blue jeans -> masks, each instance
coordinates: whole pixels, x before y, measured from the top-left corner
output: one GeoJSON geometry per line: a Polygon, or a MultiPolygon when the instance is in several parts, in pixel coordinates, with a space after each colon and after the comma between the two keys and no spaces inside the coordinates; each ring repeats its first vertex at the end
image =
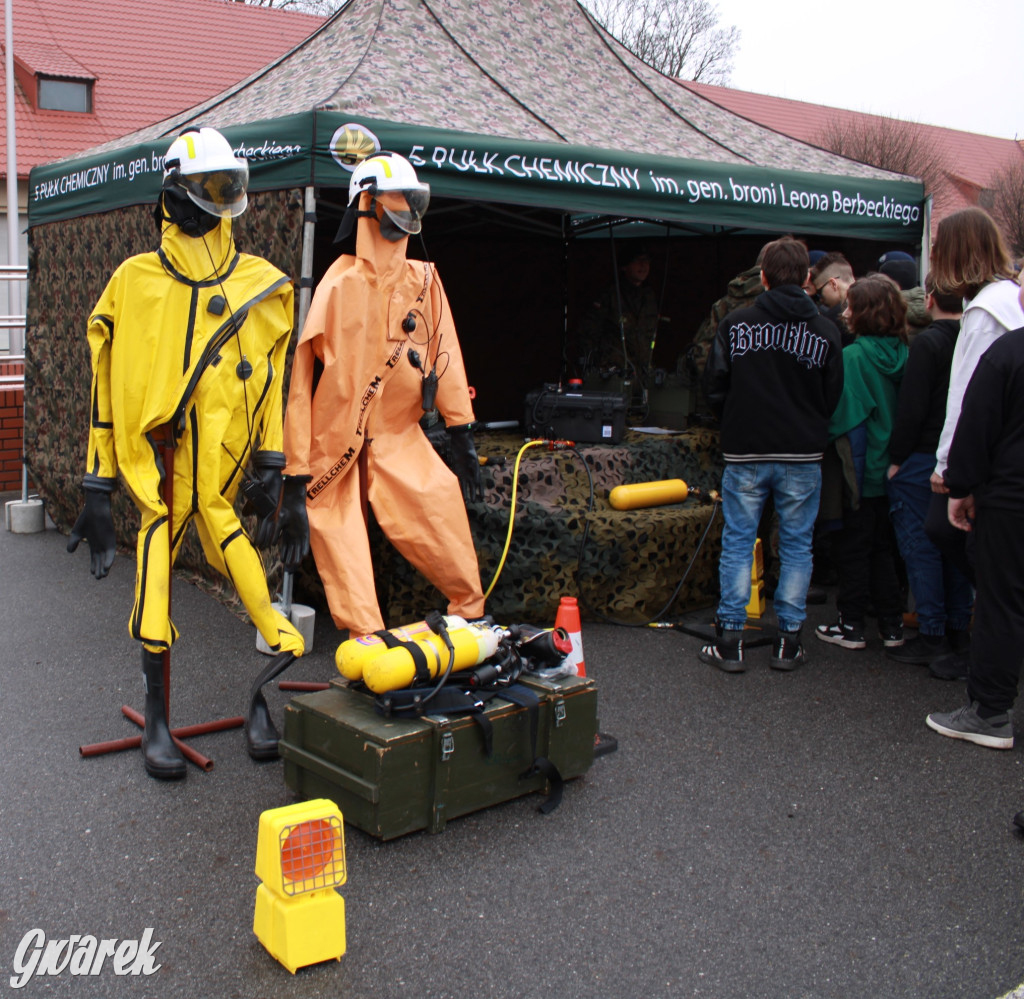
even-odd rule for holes
{"type": "Polygon", "coordinates": [[[729,630],[743,630],[746,622],[746,607],[750,599],[752,558],[759,522],[768,497],[772,496],[779,521],[779,581],[773,598],[779,629],[791,632],[799,631],[806,617],[806,596],[812,572],[812,536],[821,493],[821,469],[819,463],[756,462],[726,465],[722,481],[722,502],[725,524],[722,535],[722,550],[719,569],[721,594],[717,617],[722,628],[729,630]]]}
{"type": "Polygon", "coordinates": [[[891,516],[900,553],[906,566],[908,582],[914,597],[920,633],[930,636],[942,636],[948,629],[964,631],[969,627],[974,595],[970,582],[935,546],[925,532],[925,521],[932,498],[929,479],[935,464],[934,454],[913,453],[887,483],[891,516]]]}

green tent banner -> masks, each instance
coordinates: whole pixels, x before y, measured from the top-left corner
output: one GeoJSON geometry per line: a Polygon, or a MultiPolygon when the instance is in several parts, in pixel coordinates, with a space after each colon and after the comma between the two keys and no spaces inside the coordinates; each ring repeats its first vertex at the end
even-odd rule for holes
{"type": "MultiPolygon", "coordinates": [[[[155,203],[162,184],[164,156],[176,133],[158,139],[72,160],[66,160],[32,169],[30,173],[28,210],[30,226],[141,204],[155,203]]],[[[221,129],[238,156],[243,154],[250,163],[250,191],[300,187],[309,183],[313,137],[313,116],[305,113],[221,129]]]]}
{"type": "MultiPolygon", "coordinates": [[[[879,180],[681,159],[580,146],[511,139],[365,119],[353,120],[340,113],[319,111],[221,129],[237,152],[249,158],[252,192],[294,186],[343,187],[360,157],[383,148],[406,155],[435,196],[568,211],[772,231],[821,233],[906,243],[919,240],[924,225],[923,186],[913,180],[879,180]]],[[[155,201],[162,177],[162,160],[169,138],[33,169],[29,178],[29,225],[155,201]]]]}

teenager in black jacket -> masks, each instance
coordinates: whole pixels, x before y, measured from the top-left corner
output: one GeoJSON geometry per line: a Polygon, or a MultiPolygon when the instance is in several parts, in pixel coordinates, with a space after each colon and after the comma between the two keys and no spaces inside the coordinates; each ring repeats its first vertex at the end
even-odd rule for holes
{"type": "Polygon", "coordinates": [[[915,603],[919,629],[918,637],[887,651],[890,658],[906,663],[935,664],[946,656],[949,665],[936,666],[936,675],[954,677],[961,668],[949,653],[965,651],[973,601],[972,584],[951,559],[945,557],[926,534],[925,524],[932,497],[930,479],[944,422],[952,359],[959,332],[963,301],[955,294],[936,292],[930,275],[926,280],[926,305],[934,321],[914,338],[900,388],[896,417],[889,448],[891,462],[886,481],[891,507],[891,518],[915,603]]]}
{"type": "Polygon", "coordinates": [[[1024,327],[1003,334],[980,358],[964,395],[944,477],[949,490],[949,520],[956,528],[973,532],[977,591],[967,687],[968,705],[952,712],[929,714],[926,724],[941,734],[997,749],[1013,749],[1012,709],[1017,693],[1024,646],[1024,327]]]}
{"type": "Polygon", "coordinates": [[[812,567],[811,542],[821,489],[821,460],[828,438],[828,420],[842,392],[843,374],[840,335],[834,324],[823,318],[802,288],[810,270],[806,247],[790,237],[769,243],[763,254],[761,277],[765,290],[750,307],[733,311],[720,323],[704,373],[704,388],[709,403],[721,422],[721,445],[726,465],[722,483],[724,525],[720,566],[721,599],[716,621],[717,641],[701,649],[699,658],[731,673],[744,670],[742,639],[750,593],[751,562],[758,524],[767,499],[772,496],[779,519],[780,569],[774,602],[780,630],[770,664],[777,669],[792,669],[804,658],[799,634],[806,616],[806,595],[812,567]]]}

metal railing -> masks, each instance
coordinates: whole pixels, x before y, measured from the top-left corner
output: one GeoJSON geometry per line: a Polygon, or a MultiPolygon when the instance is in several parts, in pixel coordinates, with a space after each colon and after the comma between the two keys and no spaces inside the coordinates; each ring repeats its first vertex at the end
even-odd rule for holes
{"type": "MultiPolygon", "coordinates": [[[[0,315],[0,331],[6,330],[8,333],[6,349],[0,343],[0,361],[24,361],[26,318],[25,313],[20,314],[0,315]]],[[[8,282],[9,288],[13,282],[21,282],[27,286],[27,265],[0,265],[0,281],[8,282]]],[[[0,385],[11,387],[13,375],[0,376],[0,385]]]]}
{"type": "MultiPolygon", "coordinates": [[[[0,390],[24,390],[25,385],[24,366],[25,356],[24,352],[26,321],[25,313],[18,315],[0,315],[0,330],[9,330],[6,351],[0,344],[0,364],[21,362],[21,372],[16,374],[0,374],[0,390]]],[[[0,281],[10,282],[23,282],[27,287],[27,265],[0,265],[0,281]]],[[[22,441],[22,503],[28,500],[28,478],[27,467],[24,461],[24,441],[22,441]]]]}

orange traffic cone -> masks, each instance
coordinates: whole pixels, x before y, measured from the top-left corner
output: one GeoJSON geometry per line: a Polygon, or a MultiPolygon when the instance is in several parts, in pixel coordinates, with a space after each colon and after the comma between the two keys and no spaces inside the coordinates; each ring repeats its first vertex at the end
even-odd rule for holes
{"type": "Polygon", "coordinates": [[[579,609],[576,597],[562,596],[556,617],[555,628],[562,628],[569,634],[572,645],[572,650],[566,657],[565,664],[575,666],[576,674],[581,677],[586,677],[579,609]]]}

